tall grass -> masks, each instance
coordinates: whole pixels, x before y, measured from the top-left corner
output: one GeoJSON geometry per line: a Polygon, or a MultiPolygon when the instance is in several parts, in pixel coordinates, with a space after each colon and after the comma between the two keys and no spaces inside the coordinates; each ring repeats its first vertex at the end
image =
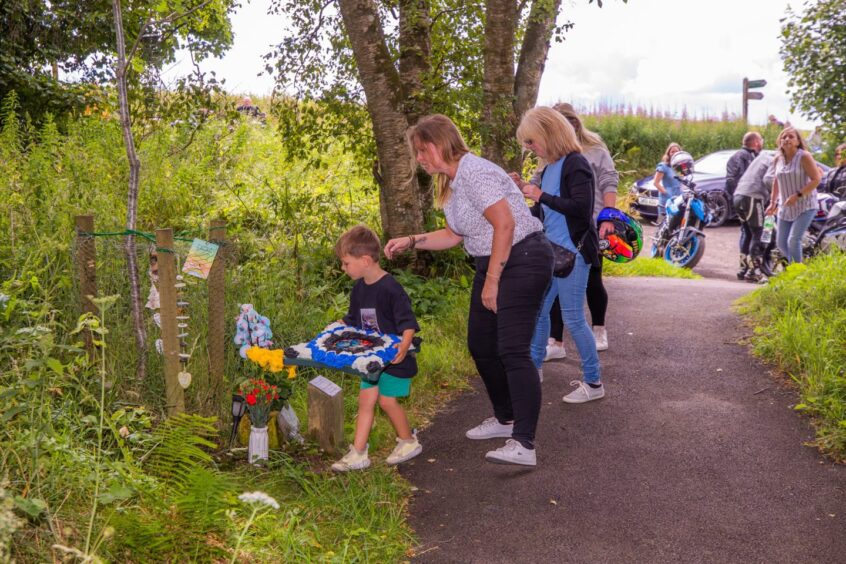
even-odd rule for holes
{"type": "MultiPolygon", "coordinates": [[[[246,530],[240,550],[254,561],[399,560],[414,542],[403,520],[407,488],[396,472],[377,463],[394,445],[389,421],[380,416],[370,440],[376,468],[361,476],[339,478],[326,472],[331,458],[311,446],[274,453],[266,470],[245,467],[219,452],[184,471],[177,483],[149,451],[160,439],[164,398],[160,356],[149,352],[149,379],[138,383],[133,376],[134,355],[121,237],[96,237],[99,295],[120,295],[110,309],[104,387],[71,332],[81,311],[75,279],[73,215],[93,212],[97,231],[121,231],[125,213],[126,169],[118,122],[95,115],[70,122],[64,136],[48,121],[36,129],[15,114],[14,102],[7,100],[0,138],[0,306],[0,442],[0,477],[7,476],[16,513],[28,520],[11,535],[11,555],[21,562],[54,560],[53,545],[115,561],[227,561],[242,532],[246,530]],[[284,503],[278,516],[257,515],[250,527],[235,497],[241,490],[265,490],[284,503]],[[106,431],[98,433],[101,407],[106,431]]],[[[198,132],[183,124],[152,129],[139,145],[142,167],[139,229],[171,227],[185,238],[206,237],[208,221],[222,216],[227,222],[227,319],[234,320],[238,303],[249,302],[270,319],[278,346],[301,342],[344,313],[351,283],[341,272],[331,248],[341,231],[361,221],[379,229],[378,193],[339,148],[331,145],[320,168],[286,159],[274,129],[249,122],[211,121],[198,132]]],[[[412,425],[423,426],[445,396],[463,388],[473,369],[464,347],[468,293],[460,259],[448,267],[457,279],[401,277],[415,300],[425,342],[412,397],[406,401],[412,425]]],[[[211,418],[194,428],[202,440],[228,422],[228,399],[217,405],[206,391],[207,373],[204,282],[186,288],[191,314],[189,332],[194,350],[187,369],[195,378],[185,397],[190,412],[222,417],[216,428],[211,418]]],[[[245,369],[230,342],[235,324],[227,324],[226,382],[233,387],[245,369]]],[[[346,429],[351,432],[356,410],[357,379],[332,376],[344,387],[346,429]]],[[[304,422],[306,410],[305,382],[317,372],[301,370],[290,402],[304,422]]],[[[140,238],[137,247],[140,264],[146,264],[151,246],[140,238]]],[[[177,241],[174,250],[182,258],[191,242],[177,241]]],[[[154,323],[147,319],[151,340],[158,336],[154,323]]],[[[144,276],[142,294],[146,297],[150,282],[144,276]]]]}
{"type": "Polygon", "coordinates": [[[832,250],[832,253],[814,258],[807,264],[793,264],[782,274],[770,280],[769,284],[738,300],[738,308],[755,326],[752,343],[755,354],[784,371],[797,386],[801,399],[795,408],[810,415],[816,429],[816,444],[824,452],[838,460],[846,461],[846,320],[846,254],[832,250]]]}

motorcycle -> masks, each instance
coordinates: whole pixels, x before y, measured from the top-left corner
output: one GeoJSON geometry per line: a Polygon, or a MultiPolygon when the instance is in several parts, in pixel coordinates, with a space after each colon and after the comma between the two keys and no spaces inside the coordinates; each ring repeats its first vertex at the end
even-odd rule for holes
{"type": "MultiPolygon", "coordinates": [[[[836,197],[827,193],[818,193],[818,208],[814,219],[802,239],[803,261],[811,258],[833,246],[846,250],[846,200],[840,200],[836,197]]],[[[787,266],[788,262],[776,245],[777,235],[778,230],[774,229],[769,243],[765,246],[761,268],[762,272],[769,277],[779,273],[787,266]]]]}
{"type": "Polygon", "coordinates": [[[695,183],[686,178],[677,177],[684,186],[682,193],[667,202],[665,218],[654,237],[651,252],[653,258],[661,256],[672,265],[691,269],[698,264],[705,252],[705,239],[704,228],[710,221],[711,217],[705,199],[705,194],[697,190],[695,183]]]}

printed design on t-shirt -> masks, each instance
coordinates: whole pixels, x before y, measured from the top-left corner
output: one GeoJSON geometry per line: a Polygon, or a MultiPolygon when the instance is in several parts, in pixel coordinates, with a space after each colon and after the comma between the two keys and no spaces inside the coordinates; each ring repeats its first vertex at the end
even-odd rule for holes
{"type": "Polygon", "coordinates": [[[381,332],[379,328],[376,311],[376,308],[360,308],[360,327],[367,330],[381,332]]]}

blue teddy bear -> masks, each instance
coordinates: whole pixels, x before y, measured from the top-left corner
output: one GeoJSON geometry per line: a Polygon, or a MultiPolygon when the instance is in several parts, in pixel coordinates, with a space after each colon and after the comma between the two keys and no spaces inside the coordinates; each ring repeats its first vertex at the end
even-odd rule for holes
{"type": "Polygon", "coordinates": [[[236,332],[233,340],[235,344],[240,346],[239,354],[242,358],[246,358],[246,350],[255,345],[262,348],[269,348],[273,343],[271,340],[273,336],[270,326],[270,322],[268,318],[259,314],[254,308],[252,304],[242,304],[240,307],[240,313],[236,320],[236,332]]]}

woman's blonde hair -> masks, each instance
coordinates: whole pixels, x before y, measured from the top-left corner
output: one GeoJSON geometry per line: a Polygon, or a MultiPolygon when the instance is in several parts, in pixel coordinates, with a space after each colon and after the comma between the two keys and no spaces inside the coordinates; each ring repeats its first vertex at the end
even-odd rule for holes
{"type": "MultiPolygon", "coordinates": [[[[412,164],[412,170],[417,170],[416,153],[418,149],[422,149],[424,143],[430,143],[438,149],[441,158],[448,163],[454,163],[461,159],[469,150],[457,127],[447,116],[439,114],[422,117],[415,125],[407,129],[406,136],[411,154],[412,164]]],[[[435,206],[442,209],[451,196],[450,178],[444,174],[435,174],[435,206]]]]}
{"type": "Polygon", "coordinates": [[[672,149],[675,148],[679,151],[683,150],[680,144],[675,142],[671,142],[667,147],[662,157],[662,163],[669,165],[671,158],[669,154],[672,149]]]}
{"type": "Polygon", "coordinates": [[[599,134],[587,129],[571,104],[567,103],[558,103],[552,108],[562,114],[573,127],[575,131],[577,139],[583,148],[587,148],[599,146],[607,150],[607,146],[599,135],[599,134]]]}
{"type": "Polygon", "coordinates": [[[537,107],[527,111],[524,115],[517,130],[517,137],[521,144],[531,140],[543,140],[547,155],[546,160],[553,162],[570,153],[582,151],[582,147],[577,137],[573,127],[562,114],[548,107],[537,107]]]}
{"type": "Polygon", "coordinates": [[[783,163],[787,162],[781,143],[784,137],[788,132],[792,132],[796,135],[798,142],[798,148],[807,151],[807,147],[801,133],[795,128],[791,126],[785,126],[776,139],[776,145],[778,153],[783,163]]]}

